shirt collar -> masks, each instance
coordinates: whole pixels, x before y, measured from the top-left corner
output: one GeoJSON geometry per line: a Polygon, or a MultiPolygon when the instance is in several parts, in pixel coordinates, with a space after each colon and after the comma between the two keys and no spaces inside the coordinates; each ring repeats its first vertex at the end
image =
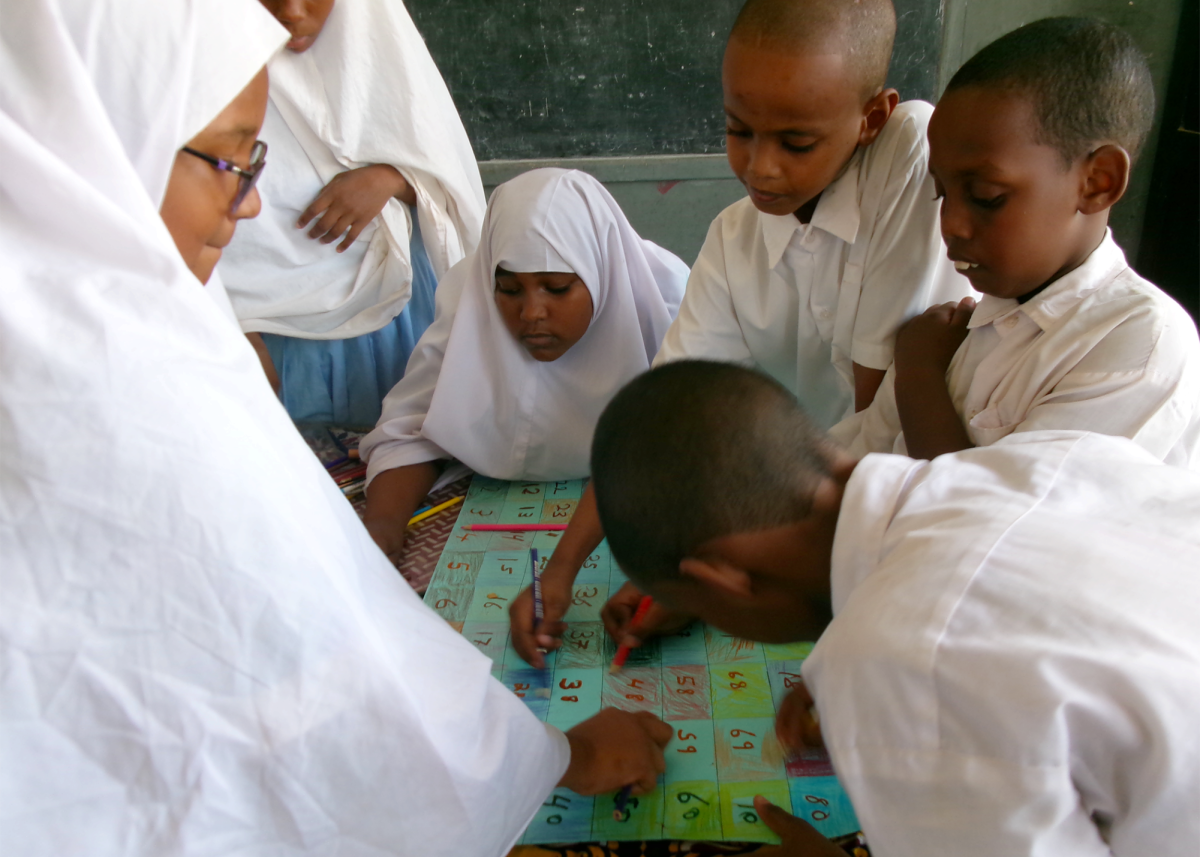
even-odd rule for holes
{"type": "Polygon", "coordinates": [[[1047,330],[1072,307],[1089,294],[1101,287],[1127,266],[1125,255],[1112,237],[1111,230],[1107,230],[1105,238],[1081,265],[1050,285],[1042,292],[1023,305],[1014,299],[997,298],[986,294],[979,301],[967,327],[972,329],[993,323],[1018,308],[1043,330],[1047,330]]]}
{"type": "Polygon", "coordinates": [[[887,454],[869,454],[858,463],[846,486],[836,527],[831,560],[831,584],[832,606],[835,616],[839,613],[853,591],[877,566],[881,557],[883,539],[914,475],[929,465],[929,461],[918,461],[903,456],[887,454]]]}
{"type": "MultiPolygon", "coordinates": [[[[858,198],[858,177],[861,152],[856,152],[840,175],[824,189],[818,201],[810,226],[820,229],[849,244],[855,243],[860,223],[860,206],[858,198]]],[[[804,226],[793,214],[783,215],[773,215],[759,212],[759,217],[768,254],[768,263],[772,269],[780,262],[795,233],[804,226]]]]}

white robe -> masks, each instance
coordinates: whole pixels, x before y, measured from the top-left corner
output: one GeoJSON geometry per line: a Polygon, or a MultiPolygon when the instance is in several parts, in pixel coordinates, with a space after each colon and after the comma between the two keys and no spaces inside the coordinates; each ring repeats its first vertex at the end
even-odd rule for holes
{"type": "Polygon", "coordinates": [[[302,55],[283,50],[270,62],[271,100],[261,137],[269,144],[269,167],[259,185],[264,207],[258,220],[241,225],[220,266],[226,287],[244,329],[311,339],[344,339],[380,330],[403,310],[411,296],[410,215],[407,205],[393,198],[344,253],[307,236],[309,229],[296,229],[296,221],[327,183],[340,173],[372,164],[389,164],[398,169],[415,189],[422,239],[437,278],[476,247],[486,202],[473,151],[449,92],[401,0],[338,0],[316,42],[302,55]]]}
{"type": "Polygon", "coordinates": [[[251,347],[188,272],[157,212],[175,153],[238,93],[285,39],[284,31],[253,0],[24,0],[5,6],[0,62],[0,287],[0,757],[0,837],[3,853],[31,857],[188,854],[496,855],[510,845],[563,772],[569,755],[562,734],[543,725],[490,675],[490,662],[423,605],[380,553],[274,400],[251,347]]]}
{"type": "Polygon", "coordinates": [[[452,270],[439,287],[435,320],[415,348],[404,377],[385,398],[379,425],[360,444],[368,463],[368,480],[385,470],[436,459],[455,458],[481,474],[503,479],[555,480],[587,476],[592,435],[603,408],[622,385],[648,369],[682,299],[689,269],[677,257],[637,235],[613,198],[595,178],[578,171],[544,169],[527,172],[497,188],[489,203],[480,248],[452,270]],[[493,299],[496,266],[515,272],[574,272],[592,294],[593,317],[586,334],[569,350],[554,362],[537,362],[508,332],[493,299]]]}

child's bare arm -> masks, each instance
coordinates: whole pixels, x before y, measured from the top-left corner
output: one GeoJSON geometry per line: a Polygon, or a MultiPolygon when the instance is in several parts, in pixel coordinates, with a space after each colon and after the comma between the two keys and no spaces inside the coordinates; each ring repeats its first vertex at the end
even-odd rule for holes
{"type": "Polygon", "coordinates": [[[266,345],[260,333],[254,332],[244,334],[256,352],[267,378],[274,392],[278,395],[281,389],[281,382],[275,366],[266,345]]]}
{"type": "Polygon", "coordinates": [[[897,408],[909,456],[929,460],[939,455],[974,447],[955,408],[946,384],[945,376],[954,354],[967,335],[967,325],[974,307],[974,299],[965,298],[956,304],[948,303],[932,307],[903,325],[897,336],[895,354],[897,408]]]}
{"type": "Polygon", "coordinates": [[[374,540],[395,565],[399,562],[404,544],[409,519],[435,483],[445,462],[431,461],[401,467],[381,473],[372,480],[367,492],[367,506],[363,522],[374,540]]]}
{"type": "Polygon", "coordinates": [[[386,164],[377,164],[339,173],[326,185],[297,221],[297,228],[303,228],[316,219],[308,236],[328,244],[345,236],[337,250],[342,253],[355,241],[363,229],[382,211],[388,200],[394,197],[409,205],[416,204],[416,191],[395,168],[386,164]]]}
{"type": "Polygon", "coordinates": [[[513,647],[521,657],[534,666],[540,668],[544,665],[544,658],[539,649],[556,649],[560,644],[559,638],[565,629],[562,619],[570,606],[572,587],[579,570],[604,537],[591,484],[585,490],[568,527],[547,563],[542,578],[543,619],[538,634],[534,634],[532,592],[528,587],[517,596],[510,608],[513,647]]]}

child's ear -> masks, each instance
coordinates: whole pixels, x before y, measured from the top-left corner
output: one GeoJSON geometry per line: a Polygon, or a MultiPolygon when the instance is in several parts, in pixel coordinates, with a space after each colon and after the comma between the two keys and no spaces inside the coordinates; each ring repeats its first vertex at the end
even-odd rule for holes
{"type": "Polygon", "coordinates": [[[750,576],[743,570],[718,557],[697,558],[693,557],[686,557],[680,561],[679,570],[684,577],[692,580],[707,589],[715,591],[723,595],[744,598],[752,595],[750,576]]]}
{"type": "Polygon", "coordinates": [[[1109,208],[1122,198],[1127,186],[1131,167],[1130,157],[1123,147],[1107,143],[1083,158],[1082,171],[1083,183],[1078,210],[1085,215],[1096,214],[1109,208]]]}
{"type": "Polygon", "coordinates": [[[896,89],[886,88],[873,97],[864,105],[862,123],[858,144],[861,148],[870,145],[882,130],[895,108],[899,102],[899,93],[896,89]]]}

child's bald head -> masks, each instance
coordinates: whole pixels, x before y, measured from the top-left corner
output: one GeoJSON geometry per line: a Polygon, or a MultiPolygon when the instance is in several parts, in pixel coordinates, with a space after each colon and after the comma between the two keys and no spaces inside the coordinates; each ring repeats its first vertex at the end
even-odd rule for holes
{"type": "Polygon", "coordinates": [[[752,203],[762,212],[774,215],[794,214],[803,222],[810,221],[821,193],[841,175],[856,151],[873,143],[900,99],[895,89],[884,89],[895,28],[895,17],[890,0],[748,0],[734,25],[723,60],[722,77],[727,127],[727,155],[732,169],[746,187],[752,203]]]}
{"type": "Polygon", "coordinates": [[[791,53],[838,53],[846,58],[845,66],[865,98],[879,92],[884,86],[891,57],[896,27],[895,13],[891,0],[747,0],[733,26],[729,38],[776,52],[791,53]]]}
{"type": "Polygon", "coordinates": [[[642,590],[667,604],[739,636],[774,642],[812,638],[828,620],[830,554],[843,490],[855,463],[833,448],[805,416],[793,395],[767,375],[735,364],[704,361],[680,361],[658,367],[633,380],[612,399],[597,424],[592,447],[592,480],[599,516],[614,558],[642,590]]]}

